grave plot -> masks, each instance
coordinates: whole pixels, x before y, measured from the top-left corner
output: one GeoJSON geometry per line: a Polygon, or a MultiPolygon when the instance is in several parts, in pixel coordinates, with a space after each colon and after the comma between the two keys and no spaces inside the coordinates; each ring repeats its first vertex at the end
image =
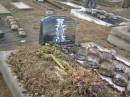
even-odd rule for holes
{"type": "MultiPolygon", "coordinates": [[[[81,19],[87,20],[88,21],[93,22],[100,25],[109,26],[120,25],[127,24],[127,22],[130,21],[126,18],[119,16],[116,15],[112,13],[109,13],[103,10],[95,9],[91,10],[93,9],[88,9],[82,6],[81,6],[78,4],[73,3],[73,0],[72,2],[64,1],[59,3],[72,7],[73,8],[75,8],[71,10],[71,14],[81,19]]],[[[111,2],[115,2],[117,1],[113,1],[111,2]]],[[[75,1],[78,2],[80,1],[75,1]]]]}
{"type": "Polygon", "coordinates": [[[4,74],[5,76],[6,74],[5,79],[10,78],[10,82],[8,82],[8,86],[9,86],[14,96],[14,97],[31,97],[29,96],[38,97],[51,97],[49,96],[56,97],[81,97],[79,96],[85,97],[89,95],[96,97],[100,97],[101,96],[105,97],[109,96],[116,97],[122,97],[122,93],[120,93],[115,89],[111,88],[106,82],[102,80],[97,72],[93,71],[93,72],[89,69],[85,69],[83,68],[75,61],[70,57],[61,52],[60,50],[53,46],[49,45],[46,45],[41,47],[37,46],[34,46],[22,48],[16,52],[10,54],[7,52],[1,52],[1,59],[2,66],[1,64],[3,76],[4,74]]]}
{"type": "Polygon", "coordinates": [[[129,20],[123,17],[112,14],[114,13],[109,13],[103,10],[93,9],[94,10],[88,9],[72,9],[71,12],[71,14],[81,19],[87,20],[88,21],[93,22],[100,25],[107,26],[122,25],[126,24],[130,21],[129,20]]]}
{"type": "Polygon", "coordinates": [[[123,26],[113,27],[110,34],[109,35],[107,39],[108,41],[109,42],[114,45],[120,48],[125,50],[130,51],[130,29],[129,25],[127,26],[123,26]]]}

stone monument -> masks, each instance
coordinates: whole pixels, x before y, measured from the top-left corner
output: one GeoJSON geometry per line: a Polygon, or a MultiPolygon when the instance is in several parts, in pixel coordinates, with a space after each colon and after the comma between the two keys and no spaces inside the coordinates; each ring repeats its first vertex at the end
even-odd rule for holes
{"type": "Polygon", "coordinates": [[[39,39],[39,43],[42,44],[47,43],[51,43],[61,45],[75,44],[75,39],[76,25],[76,21],[73,19],[69,17],[63,16],[49,16],[41,20],[40,30],[39,39]]]}

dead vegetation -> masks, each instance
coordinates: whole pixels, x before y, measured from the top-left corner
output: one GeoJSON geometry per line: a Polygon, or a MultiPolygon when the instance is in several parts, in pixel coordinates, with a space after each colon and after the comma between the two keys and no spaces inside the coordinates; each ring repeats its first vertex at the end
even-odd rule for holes
{"type": "Polygon", "coordinates": [[[25,89],[27,89],[27,93],[29,94],[29,97],[76,97],[76,95],[74,96],[73,94],[76,90],[77,92],[76,86],[74,86],[72,85],[72,81],[69,80],[68,77],[67,73],[64,72],[57,67],[56,63],[53,62],[51,58],[48,58],[47,60],[47,56],[41,59],[38,59],[40,58],[36,56],[37,50],[34,46],[34,48],[29,48],[31,47],[27,48],[26,48],[19,50],[17,54],[13,54],[9,59],[9,63],[12,64],[13,68],[12,68],[15,73],[17,74],[19,81],[23,84],[25,89]]]}
{"type": "Polygon", "coordinates": [[[91,70],[83,69],[80,65],[72,64],[74,62],[70,61],[66,61],[70,58],[66,59],[66,58],[62,52],[54,47],[49,45],[50,46],[37,47],[39,46],[24,47],[19,50],[16,54],[12,54],[9,58],[8,63],[12,65],[12,72],[14,72],[17,76],[18,80],[23,84],[23,88],[27,89],[25,90],[28,90],[23,92],[29,95],[29,97],[81,97],[79,96],[86,97],[91,97],[88,95],[92,95],[92,97],[107,97],[111,94],[111,97],[121,97],[121,94],[116,92],[117,91],[111,88],[110,88],[108,84],[101,80],[97,73],[92,72],[91,70]],[[105,87],[106,90],[102,90],[102,87],[105,87]],[[93,88],[97,90],[95,92],[93,88]]]}

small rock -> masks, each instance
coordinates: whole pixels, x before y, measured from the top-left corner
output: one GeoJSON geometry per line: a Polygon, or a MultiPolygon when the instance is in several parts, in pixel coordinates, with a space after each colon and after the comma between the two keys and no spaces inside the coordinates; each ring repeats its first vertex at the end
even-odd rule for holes
{"type": "Polygon", "coordinates": [[[76,52],[75,57],[77,60],[84,61],[86,60],[87,53],[85,49],[86,48],[82,48],[80,49],[79,49],[77,53],[76,52]]]}
{"type": "Polygon", "coordinates": [[[12,21],[11,20],[10,25],[17,24],[16,21],[12,21]]]}
{"type": "Polygon", "coordinates": [[[92,53],[88,53],[87,55],[86,62],[86,66],[90,68],[95,69],[99,68],[100,58],[98,55],[92,53]]]}
{"type": "Polygon", "coordinates": [[[115,59],[114,55],[112,53],[106,52],[102,52],[101,55],[102,60],[113,61],[111,60],[115,59]]]}
{"type": "Polygon", "coordinates": [[[43,97],[45,97],[45,95],[40,96],[43,97]]]}
{"type": "Polygon", "coordinates": [[[23,28],[19,28],[19,31],[24,31],[24,29],[23,28]]]}
{"type": "Polygon", "coordinates": [[[38,93],[35,93],[35,96],[38,96],[38,93]]]}
{"type": "Polygon", "coordinates": [[[24,31],[19,31],[18,33],[21,38],[25,38],[26,36],[26,32],[24,31]]]}
{"type": "Polygon", "coordinates": [[[25,43],[27,41],[25,40],[20,40],[20,43],[25,43]]]}
{"type": "Polygon", "coordinates": [[[49,9],[46,11],[46,15],[49,16],[53,15],[54,14],[54,10],[53,9],[49,9]]]}
{"type": "Polygon", "coordinates": [[[114,60],[113,63],[115,66],[116,73],[117,72],[123,72],[123,74],[126,70],[126,67],[124,63],[120,62],[121,61],[114,60]]]}
{"type": "Polygon", "coordinates": [[[19,25],[14,24],[12,25],[11,26],[11,30],[13,31],[17,31],[19,27],[17,26],[19,25]]]}
{"type": "Polygon", "coordinates": [[[21,38],[25,38],[26,37],[26,33],[23,28],[19,28],[19,32],[18,33],[21,38]]]}
{"type": "Polygon", "coordinates": [[[107,61],[104,61],[100,64],[99,69],[99,73],[105,76],[112,77],[114,75],[114,71],[115,67],[114,66],[111,62],[107,61]]]}
{"type": "Polygon", "coordinates": [[[15,19],[10,19],[6,22],[9,24],[11,24],[9,23],[15,21],[15,19]]]}
{"type": "Polygon", "coordinates": [[[7,22],[9,19],[14,19],[14,17],[12,16],[7,16],[6,18],[7,22]]]}
{"type": "Polygon", "coordinates": [[[100,17],[101,21],[102,20],[106,18],[106,16],[102,15],[100,17]]]}
{"type": "Polygon", "coordinates": [[[127,74],[123,73],[116,73],[113,78],[114,79],[112,79],[115,84],[122,87],[127,87],[128,83],[128,78],[127,74]]]}
{"type": "Polygon", "coordinates": [[[99,52],[99,51],[97,47],[91,47],[89,48],[88,49],[89,54],[90,53],[97,54],[98,56],[99,52]]]}

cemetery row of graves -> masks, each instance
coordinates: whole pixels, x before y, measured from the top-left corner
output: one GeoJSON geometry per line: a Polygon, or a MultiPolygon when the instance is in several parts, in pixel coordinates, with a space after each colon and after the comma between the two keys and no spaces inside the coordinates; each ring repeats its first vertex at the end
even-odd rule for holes
{"type": "Polygon", "coordinates": [[[0,70],[2,77],[6,84],[6,88],[10,91],[6,91],[0,89],[3,93],[0,97],[67,97],[130,97],[130,53],[130,28],[129,19],[123,15],[118,14],[106,11],[102,9],[90,9],[86,8],[79,4],[72,1],[54,0],[45,0],[43,3],[42,1],[26,0],[14,1],[7,0],[3,1],[0,1],[0,70]]]}

